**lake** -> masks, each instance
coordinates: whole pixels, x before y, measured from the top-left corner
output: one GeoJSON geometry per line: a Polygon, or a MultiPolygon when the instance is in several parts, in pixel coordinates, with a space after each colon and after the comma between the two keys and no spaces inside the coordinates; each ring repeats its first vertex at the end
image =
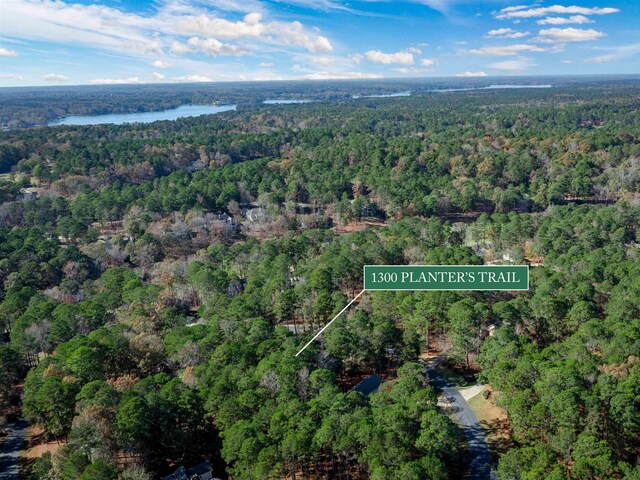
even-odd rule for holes
{"type": "Polygon", "coordinates": [[[387,94],[383,94],[363,95],[353,95],[352,97],[353,99],[366,98],[385,98],[402,97],[406,97],[410,96],[412,92],[410,91],[404,91],[400,92],[387,94]]]}
{"type": "Polygon", "coordinates": [[[158,111],[118,114],[111,114],[84,116],[69,116],[56,121],[50,122],[48,126],[69,125],[124,124],[128,123],[148,123],[161,120],[175,120],[179,118],[213,114],[236,109],[236,105],[223,105],[219,106],[205,105],[184,105],[176,108],[158,111]]]}
{"type": "Polygon", "coordinates": [[[502,85],[497,84],[481,87],[454,88],[442,89],[437,89],[427,90],[430,92],[455,92],[464,91],[481,90],[504,89],[522,89],[545,88],[552,88],[552,85],[547,84],[541,85],[520,85],[506,84],[502,85]]]}
{"type": "Polygon", "coordinates": [[[299,99],[273,99],[269,100],[265,100],[261,103],[270,105],[273,104],[298,104],[311,103],[312,101],[313,100],[299,99]]]}

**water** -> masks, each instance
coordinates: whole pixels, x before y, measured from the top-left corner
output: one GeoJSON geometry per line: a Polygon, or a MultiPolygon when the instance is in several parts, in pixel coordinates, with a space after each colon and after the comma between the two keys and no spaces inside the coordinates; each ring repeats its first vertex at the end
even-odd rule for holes
{"type": "Polygon", "coordinates": [[[264,99],[263,104],[273,105],[271,104],[300,104],[311,103],[312,101],[313,100],[303,99],[271,99],[269,100],[265,100],[264,99]]]}
{"type": "Polygon", "coordinates": [[[481,90],[504,89],[523,89],[546,88],[552,88],[552,85],[548,84],[542,85],[520,85],[506,84],[502,85],[497,84],[481,87],[454,88],[441,89],[437,89],[427,90],[430,92],[455,92],[464,91],[481,90]]]}
{"type": "Polygon", "coordinates": [[[49,126],[66,125],[86,125],[109,124],[142,123],[148,123],[161,120],[175,120],[179,118],[213,114],[236,109],[236,105],[223,105],[219,106],[203,105],[184,105],[176,108],[158,111],[121,114],[112,114],[85,116],[69,116],[48,124],[49,126]]]}
{"type": "Polygon", "coordinates": [[[403,92],[399,92],[388,94],[384,94],[362,95],[353,95],[352,97],[353,99],[364,98],[383,98],[402,97],[406,97],[410,96],[412,92],[410,91],[401,91],[403,92]]]}

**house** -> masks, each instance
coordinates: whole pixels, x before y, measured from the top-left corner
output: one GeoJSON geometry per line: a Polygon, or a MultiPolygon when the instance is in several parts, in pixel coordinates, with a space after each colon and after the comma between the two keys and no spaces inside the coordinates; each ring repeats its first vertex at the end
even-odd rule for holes
{"type": "Polygon", "coordinates": [[[231,224],[233,222],[232,218],[226,213],[224,212],[216,215],[217,219],[220,221],[231,224]]]}
{"type": "Polygon", "coordinates": [[[217,220],[227,226],[227,227],[230,231],[234,233],[238,231],[238,225],[233,219],[233,218],[226,213],[223,212],[216,215],[217,220]]]}
{"type": "Polygon", "coordinates": [[[514,257],[510,254],[512,253],[503,253],[502,258],[503,260],[507,262],[512,263],[514,262],[514,257]]]}
{"type": "Polygon", "coordinates": [[[34,200],[38,199],[39,195],[39,188],[35,187],[31,187],[27,188],[21,188],[19,192],[19,199],[26,201],[34,200]]]}
{"type": "Polygon", "coordinates": [[[212,469],[209,463],[204,462],[187,470],[187,474],[189,479],[194,480],[212,480],[212,469]]]}
{"type": "Polygon", "coordinates": [[[245,217],[249,220],[254,223],[264,223],[267,219],[267,215],[266,210],[262,207],[258,207],[256,208],[248,209],[245,213],[245,217]]]}
{"type": "Polygon", "coordinates": [[[172,474],[163,478],[162,480],[222,480],[217,478],[212,478],[212,467],[207,461],[190,468],[188,468],[181,466],[172,474]]]}

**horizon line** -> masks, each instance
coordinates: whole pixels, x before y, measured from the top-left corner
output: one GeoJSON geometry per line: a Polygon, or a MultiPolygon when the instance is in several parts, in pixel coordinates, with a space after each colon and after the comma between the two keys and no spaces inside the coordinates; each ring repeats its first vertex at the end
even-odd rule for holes
{"type": "Polygon", "coordinates": [[[218,80],[203,82],[154,82],[98,84],[88,83],[50,85],[38,84],[14,86],[0,86],[0,90],[7,89],[40,88],[50,89],[76,87],[127,87],[136,86],[140,87],[153,86],[177,86],[181,85],[188,86],[198,85],[235,84],[257,84],[280,83],[292,83],[297,82],[304,83],[355,82],[396,81],[439,80],[443,79],[463,81],[484,80],[495,78],[515,79],[532,78],[567,78],[590,77],[636,77],[640,78],[640,72],[634,73],[594,73],[572,74],[546,74],[524,75],[492,75],[488,74],[484,76],[459,76],[455,75],[420,77],[391,77],[369,78],[346,78],[324,79],[314,79],[300,78],[284,79],[230,80],[218,80]]]}

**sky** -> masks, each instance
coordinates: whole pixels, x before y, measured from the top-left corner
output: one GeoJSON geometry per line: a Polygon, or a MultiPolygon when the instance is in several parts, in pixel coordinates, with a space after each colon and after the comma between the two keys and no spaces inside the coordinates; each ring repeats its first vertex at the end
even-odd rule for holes
{"type": "Polygon", "coordinates": [[[182,82],[343,79],[417,77],[485,77],[511,75],[539,75],[640,73],[640,0],[608,0],[524,3],[511,0],[416,0],[396,1],[374,0],[178,0],[0,0],[0,86],[175,83],[182,82]]]}

